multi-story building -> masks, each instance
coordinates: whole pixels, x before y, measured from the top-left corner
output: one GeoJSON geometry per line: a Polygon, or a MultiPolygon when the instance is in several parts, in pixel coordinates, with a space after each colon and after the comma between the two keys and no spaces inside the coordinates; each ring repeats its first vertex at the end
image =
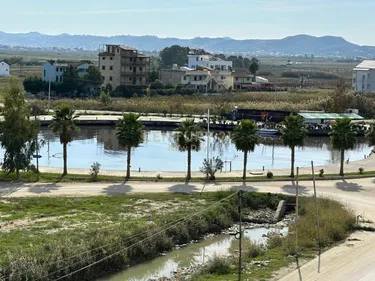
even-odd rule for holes
{"type": "Polygon", "coordinates": [[[353,87],[356,92],[366,92],[375,91],[375,60],[365,60],[353,69],[353,84],[352,82],[353,87]]]}
{"type": "Polygon", "coordinates": [[[89,66],[93,64],[86,62],[62,62],[51,60],[47,60],[42,66],[42,80],[46,82],[63,82],[63,74],[65,70],[71,66],[75,68],[77,71],[80,78],[82,78],[87,74],[89,66]]]}
{"type": "Polygon", "coordinates": [[[4,61],[0,61],[0,76],[7,76],[11,75],[8,73],[10,72],[9,69],[10,69],[9,64],[8,64],[4,61]]]}
{"type": "Polygon", "coordinates": [[[218,57],[215,57],[211,55],[197,55],[192,52],[188,54],[188,67],[191,68],[195,68],[201,66],[210,68],[216,70],[220,70],[231,71],[232,69],[232,61],[227,61],[222,59],[218,57]]]}
{"type": "Polygon", "coordinates": [[[147,87],[149,82],[148,78],[150,66],[150,57],[144,55],[140,53],[135,49],[127,46],[113,45],[106,45],[104,50],[99,53],[99,69],[104,79],[102,86],[111,85],[112,89],[116,89],[117,87],[122,85],[127,86],[132,86],[147,87]]]}

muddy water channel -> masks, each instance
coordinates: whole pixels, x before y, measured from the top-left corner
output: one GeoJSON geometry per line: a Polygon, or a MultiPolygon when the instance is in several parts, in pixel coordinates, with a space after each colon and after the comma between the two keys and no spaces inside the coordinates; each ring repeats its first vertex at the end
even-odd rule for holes
{"type": "MultiPolygon", "coordinates": [[[[98,281],[125,281],[123,280],[140,281],[157,280],[161,277],[165,277],[169,278],[173,277],[173,273],[179,270],[196,265],[204,264],[206,262],[215,255],[223,256],[227,256],[235,252],[238,247],[237,239],[233,236],[229,235],[218,235],[197,243],[193,243],[165,254],[148,262],[135,266],[111,276],[99,279],[98,281]]],[[[264,236],[271,231],[279,232],[283,235],[287,235],[288,230],[287,226],[282,228],[258,228],[246,229],[243,235],[257,243],[265,243],[267,238],[264,236]]]]}

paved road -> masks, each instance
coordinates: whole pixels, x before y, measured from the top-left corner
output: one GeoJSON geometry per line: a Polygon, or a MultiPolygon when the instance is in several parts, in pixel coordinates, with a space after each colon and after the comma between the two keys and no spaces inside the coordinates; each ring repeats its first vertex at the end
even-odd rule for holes
{"type": "MultiPolygon", "coordinates": [[[[175,183],[158,183],[136,182],[117,184],[12,184],[1,184],[0,195],[4,197],[50,196],[80,196],[113,195],[132,193],[171,192],[200,192],[203,187],[205,191],[214,191],[228,189],[243,189],[249,191],[284,193],[295,194],[295,184],[292,180],[288,182],[264,182],[247,184],[237,183],[200,184],[196,183],[187,184],[175,183]]],[[[344,281],[366,281],[375,280],[375,233],[363,232],[356,232],[351,236],[360,239],[360,241],[348,241],[322,254],[320,273],[317,273],[317,259],[312,260],[300,268],[289,273],[285,272],[284,276],[275,280],[291,281],[298,280],[310,281],[315,280],[344,281]]],[[[375,221],[375,178],[368,178],[364,179],[332,181],[317,181],[318,196],[327,196],[340,201],[354,210],[356,214],[361,214],[365,219],[375,221]]],[[[301,195],[312,195],[313,191],[311,182],[301,182],[299,189],[301,195]]]]}

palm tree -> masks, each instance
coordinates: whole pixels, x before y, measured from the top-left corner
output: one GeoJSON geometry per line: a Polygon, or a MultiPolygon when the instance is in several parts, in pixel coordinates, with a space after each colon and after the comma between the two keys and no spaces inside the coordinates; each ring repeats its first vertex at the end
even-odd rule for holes
{"type": "Polygon", "coordinates": [[[291,149],[291,172],[290,177],[294,179],[294,174],[295,152],[295,147],[303,146],[307,133],[306,125],[301,117],[297,115],[296,116],[292,115],[287,116],[283,122],[280,130],[282,134],[282,140],[283,144],[291,149]]]}
{"type": "Polygon", "coordinates": [[[67,144],[72,141],[74,132],[79,133],[80,129],[75,125],[76,120],[79,116],[75,114],[75,111],[69,106],[67,105],[63,105],[55,111],[52,122],[49,126],[54,134],[59,134],[60,142],[63,146],[63,160],[64,164],[63,171],[63,176],[67,174],[67,144]]]}
{"type": "Polygon", "coordinates": [[[356,132],[349,118],[337,119],[332,127],[332,130],[330,134],[331,142],[334,150],[339,150],[341,155],[340,164],[340,176],[344,176],[344,162],[345,150],[353,149],[356,142],[356,132]]]}
{"type": "Polygon", "coordinates": [[[124,114],[122,119],[117,123],[116,128],[116,135],[118,139],[120,144],[127,149],[127,166],[126,179],[129,179],[130,177],[131,149],[139,146],[143,141],[144,137],[143,133],[144,125],[138,119],[138,115],[131,113],[129,114],[124,114]]]}
{"type": "Polygon", "coordinates": [[[242,120],[235,128],[231,136],[232,140],[235,145],[237,150],[244,152],[244,158],[243,175],[242,177],[245,181],[246,177],[247,157],[248,152],[254,152],[255,146],[259,144],[259,136],[256,134],[257,128],[256,124],[251,120],[242,120]]]}
{"type": "Polygon", "coordinates": [[[191,179],[191,150],[199,151],[203,140],[201,137],[201,128],[197,125],[195,125],[193,119],[184,120],[176,130],[176,134],[174,136],[174,140],[178,146],[180,151],[187,151],[187,175],[186,179],[189,180],[191,179]]]}

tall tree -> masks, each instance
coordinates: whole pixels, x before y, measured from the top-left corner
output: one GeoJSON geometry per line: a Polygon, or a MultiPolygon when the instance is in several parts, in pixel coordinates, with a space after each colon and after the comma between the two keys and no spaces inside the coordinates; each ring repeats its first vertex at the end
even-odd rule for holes
{"type": "Polygon", "coordinates": [[[353,149],[356,142],[356,136],[357,134],[349,118],[344,118],[342,119],[337,119],[332,127],[332,132],[331,130],[330,136],[331,142],[333,146],[333,149],[340,151],[340,176],[344,176],[344,163],[345,151],[353,149]]]}
{"type": "Polygon", "coordinates": [[[302,117],[290,115],[285,118],[280,129],[282,136],[282,141],[284,145],[288,146],[291,150],[291,172],[290,177],[294,178],[294,174],[295,152],[295,147],[302,146],[307,135],[307,131],[306,126],[302,117]]]}
{"type": "Polygon", "coordinates": [[[116,128],[116,135],[119,141],[120,145],[126,148],[127,152],[127,166],[126,179],[130,179],[131,155],[131,149],[139,146],[143,141],[144,137],[143,133],[144,125],[138,119],[138,115],[132,113],[128,114],[124,114],[122,119],[117,123],[116,128]]]}
{"type": "Polygon", "coordinates": [[[69,93],[77,91],[77,90],[79,86],[80,79],[78,73],[78,71],[72,66],[70,66],[64,71],[63,76],[63,80],[62,84],[61,89],[64,93],[69,93]]]}
{"type": "Polygon", "coordinates": [[[255,83],[256,79],[256,74],[259,69],[259,60],[257,58],[253,57],[251,60],[251,63],[249,67],[250,72],[253,76],[253,80],[255,83]]]}
{"type": "Polygon", "coordinates": [[[330,104],[329,108],[330,112],[341,113],[348,109],[350,105],[350,97],[347,93],[348,89],[344,79],[340,79],[336,84],[333,92],[330,99],[330,104]]]}
{"type": "Polygon", "coordinates": [[[166,68],[171,68],[173,64],[177,64],[181,66],[187,63],[187,56],[189,52],[189,48],[187,47],[182,47],[178,45],[172,45],[174,46],[164,48],[160,53],[161,63],[161,67],[166,68]]]}
{"type": "Polygon", "coordinates": [[[98,68],[92,65],[91,64],[88,68],[87,74],[84,77],[87,82],[94,87],[97,88],[102,84],[104,80],[98,68]]]}
{"type": "Polygon", "coordinates": [[[35,151],[35,139],[39,128],[38,123],[30,120],[30,110],[24,98],[24,90],[20,81],[11,77],[8,85],[5,90],[4,101],[4,108],[3,112],[4,120],[0,125],[0,140],[2,148],[5,150],[2,168],[9,173],[16,172],[17,179],[19,179],[19,170],[29,169],[32,155],[35,151]]]}
{"type": "Polygon", "coordinates": [[[235,128],[232,134],[231,138],[234,143],[237,150],[244,152],[244,156],[243,175],[242,177],[245,181],[246,177],[247,157],[248,152],[254,152],[255,146],[259,144],[259,137],[256,133],[257,127],[253,120],[242,120],[235,128]]]}
{"type": "Polygon", "coordinates": [[[194,124],[194,119],[188,119],[183,121],[180,125],[176,130],[176,134],[174,136],[174,140],[178,147],[180,151],[187,151],[187,180],[191,180],[191,151],[199,151],[201,147],[201,144],[203,140],[201,137],[201,128],[194,124]]]}
{"type": "Polygon", "coordinates": [[[63,146],[63,176],[67,175],[67,144],[73,140],[73,133],[79,133],[80,129],[76,125],[76,120],[78,117],[75,112],[70,106],[66,105],[61,105],[55,112],[52,123],[49,126],[54,134],[59,134],[60,142],[63,146]]]}

